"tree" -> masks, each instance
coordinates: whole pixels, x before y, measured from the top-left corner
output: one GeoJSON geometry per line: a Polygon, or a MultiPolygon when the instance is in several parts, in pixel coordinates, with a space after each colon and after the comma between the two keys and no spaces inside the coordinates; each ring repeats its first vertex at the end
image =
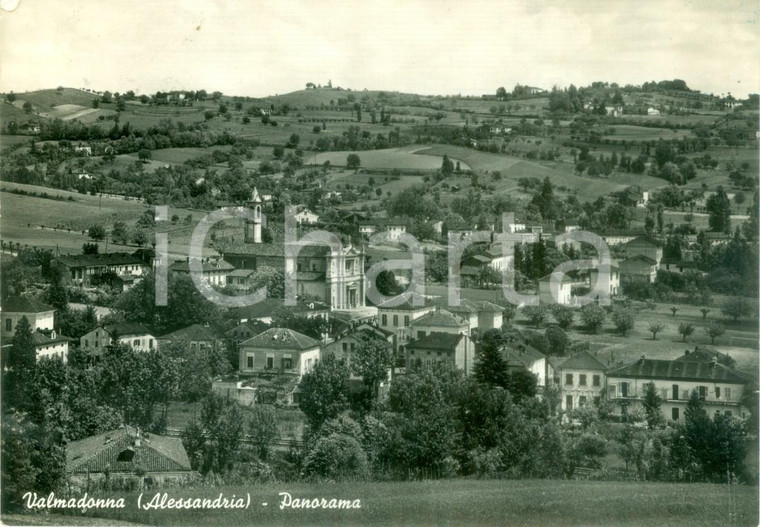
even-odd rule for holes
{"type": "Polygon", "coordinates": [[[144,230],[139,229],[134,231],[132,241],[136,244],[141,247],[148,243],[148,237],[144,230]]]}
{"type": "Polygon", "coordinates": [[[359,343],[351,359],[351,367],[354,374],[360,376],[366,391],[369,396],[369,409],[373,408],[378,398],[380,384],[389,380],[388,373],[393,364],[393,358],[392,347],[388,341],[379,337],[362,334],[359,338],[359,343]]]}
{"type": "Polygon", "coordinates": [[[32,104],[28,101],[25,101],[23,104],[23,108],[24,112],[28,114],[32,112],[33,108],[32,104]]]}
{"type": "Polygon", "coordinates": [[[653,322],[648,325],[648,331],[652,333],[653,339],[653,340],[657,340],[657,334],[661,332],[665,329],[665,325],[661,323],[657,322],[653,322]]]}
{"type": "Polygon", "coordinates": [[[297,133],[293,133],[289,138],[288,142],[286,146],[289,148],[297,148],[298,145],[300,141],[300,137],[297,133]]]}
{"type": "Polygon", "coordinates": [[[84,243],[82,247],[82,254],[97,255],[99,252],[99,245],[96,243],[84,243]]]}
{"type": "Polygon", "coordinates": [[[722,324],[716,321],[711,321],[705,328],[705,332],[711,339],[711,344],[715,344],[715,339],[721,336],[725,333],[726,329],[722,324]]]}
{"type": "Polygon", "coordinates": [[[715,194],[709,197],[706,203],[706,208],[709,215],[708,223],[711,231],[726,233],[730,233],[731,229],[731,208],[730,201],[722,186],[719,186],[715,194]]]}
{"type": "Polygon", "coordinates": [[[710,311],[709,309],[705,308],[701,308],[700,311],[702,314],[703,320],[705,320],[710,311]]]}
{"type": "Polygon", "coordinates": [[[350,169],[357,169],[361,166],[361,162],[360,158],[357,154],[353,153],[347,156],[347,167],[350,169]]]}
{"type": "Polygon", "coordinates": [[[500,333],[496,330],[488,330],[483,335],[481,340],[480,349],[476,355],[474,367],[474,374],[475,378],[479,383],[507,388],[509,383],[509,373],[507,364],[501,350],[503,340],[500,333]]]}
{"type": "Polygon", "coordinates": [[[553,304],[550,309],[552,315],[555,319],[560,327],[565,330],[569,329],[572,325],[575,314],[575,309],[561,304],[553,304]]]}
{"type": "Polygon", "coordinates": [[[152,151],[146,148],[143,148],[138,151],[138,159],[143,162],[146,162],[152,159],[152,151]]]}
{"type": "Polygon", "coordinates": [[[259,458],[265,461],[268,459],[269,453],[272,446],[279,436],[276,411],[273,407],[266,405],[258,404],[252,407],[251,418],[249,425],[249,434],[253,444],[256,447],[259,458]]]}
{"type": "Polygon", "coordinates": [[[728,317],[732,319],[735,324],[740,317],[748,317],[752,311],[752,305],[744,297],[732,297],[723,304],[721,308],[721,312],[728,317]]]}
{"type": "Polygon", "coordinates": [[[444,154],[441,169],[441,173],[444,178],[450,177],[454,172],[454,164],[450,160],[446,154],[444,154]]]}
{"type": "Polygon", "coordinates": [[[100,241],[104,239],[106,235],[106,230],[102,225],[98,224],[93,224],[95,225],[90,226],[88,230],[88,236],[95,241],[100,241]]]}
{"type": "Polygon", "coordinates": [[[533,306],[527,306],[523,308],[523,313],[533,326],[539,327],[542,322],[546,319],[547,314],[547,310],[545,306],[541,305],[537,305],[533,306]]]}
{"type": "Polygon", "coordinates": [[[664,424],[664,417],[661,411],[661,405],[662,399],[658,393],[653,382],[645,383],[644,394],[642,404],[646,417],[647,424],[649,429],[652,430],[664,424]]]}
{"type": "Polygon", "coordinates": [[[11,347],[7,354],[7,359],[4,366],[15,371],[29,371],[33,370],[36,364],[36,347],[32,332],[31,326],[26,316],[22,316],[16,325],[14,335],[11,342],[11,347]]]}
{"type": "Polygon", "coordinates": [[[549,344],[549,349],[551,354],[560,356],[564,355],[570,344],[570,339],[562,328],[554,326],[551,326],[545,329],[545,336],[549,344]]]}
{"type": "Polygon", "coordinates": [[[670,309],[672,313],[672,316],[675,317],[676,313],[681,309],[677,306],[672,306],[670,309]]]}
{"type": "Polygon", "coordinates": [[[633,329],[635,313],[630,307],[618,307],[613,310],[612,316],[613,322],[618,330],[625,336],[628,330],[633,329]]]}
{"type": "Polygon", "coordinates": [[[116,221],[113,225],[111,231],[111,236],[114,241],[118,241],[125,245],[128,238],[128,235],[126,225],[120,221],[116,221]]]}
{"type": "Polygon", "coordinates": [[[694,333],[695,329],[693,325],[685,322],[679,323],[678,331],[682,336],[683,340],[681,341],[686,342],[687,337],[688,337],[694,333]]]}
{"type": "Polygon", "coordinates": [[[244,426],[242,412],[237,402],[227,400],[222,396],[210,394],[204,399],[201,411],[201,422],[208,439],[202,472],[206,472],[211,469],[218,473],[226,472],[231,469],[237,455],[243,435],[244,426]]]}
{"type": "Polygon", "coordinates": [[[606,313],[601,307],[594,303],[585,305],[581,308],[580,313],[584,327],[590,332],[595,333],[602,327],[606,318],[606,313]]]}
{"type": "Polygon", "coordinates": [[[348,385],[349,371],[344,361],[338,359],[333,355],[329,355],[324,359],[318,362],[312,371],[303,376],[300,383],[301,396],[299,402],[299,407],[305,414],[312,432],[316,433],[325,421],[337,417],[347,406],[349,389],[348,385]]]}

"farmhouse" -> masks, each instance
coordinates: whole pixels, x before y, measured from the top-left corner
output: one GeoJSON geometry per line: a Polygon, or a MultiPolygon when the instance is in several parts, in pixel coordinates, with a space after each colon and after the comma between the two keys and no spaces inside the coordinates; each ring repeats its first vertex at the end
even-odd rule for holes
{"type": "Polygon", "coordinates": [[[173,483],[177,484],[195,477],[180,437],[161,436],[151,433],[144,433],[128,425],[121,428],[68,443],[66,447],[66,471],[74,487],[84,490],[94,483],[102,483],[109,479],[138,479],[140,483],[159,484],[173,483]]]}
{"type": "Polygon", "coordinates": [[[742,397],[745,389],[752,381],[749,377],[718,363],[716,356],[709,362],[688,359],[683,357],[679,360],[654,360],[643,357],[631,364],[613,369],[607,372],[607,397],[613,403],[618,414],[625,415],[628,411],[641,406],[647,384],[652,383],[662,399],[661,409],[666,416],[675,422],[681,420],[692,391],[696,390],[702,399],[705,410],[711,415],[725,414],[746,418],[748,410],[742,404],[742,397]]]}
{"type": "Polygon", "coordinates": [[[80,339],[80,348],[87,353],[91,362],[96,363],[100,361],[107,348],[111,345],[114,338],[118,338],[119,343],[131,346],[134,349],[140,351],[148,351],[156,348],[155,339],[150,330],[140,323],[121,323],[97,327],[84,335],[80,339]]]}
{"type": "Polygon", "coordinates": [[[32,332],[39,330],[52,330],[54,327],[54,320],[55,308],[39,301],[23,296],[11,297],[2,304],[2,324],[0,336],[4,340],[9,340],[15,335],[16,327],[22,318],[26,317],[32,332]]]}
{"type": "Polygon", "coordinates": [[[297,213],[294,217],[298,225],[310,224],[316,224],[319,220],[319,216],[307,209],[303,209],[297,213]]]}
{"type": "Polygon", "coordinates": [[[94,254],[85,254],[59,257],[53,263],[62,270],[62,275],[73,283],[79,285],[89,285],[91,279],[95,276],[107,273],[113,273],[121,277],[132,277],[141,278],[150,267],[143,261],[130,253],[116,253],[94,254]]]}

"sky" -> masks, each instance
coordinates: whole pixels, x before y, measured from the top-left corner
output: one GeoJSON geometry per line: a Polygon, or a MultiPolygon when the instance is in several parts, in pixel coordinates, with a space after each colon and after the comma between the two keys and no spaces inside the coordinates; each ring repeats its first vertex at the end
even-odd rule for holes
{"type": "Polygon", "coordinates": [[[545,88],[587,85],[594,81],[640,84],[647,81],[680,78],[699,91],[742,97],[760,91],[760,2],[733,0],[527,0],[523,1],[401,0],[364,1],[164,0],[153,2],[129,0],[0,0],[0,92],[20,92],[59,86],[140,93],[186,89],[258,97],[303,89],[307,81],[354,89],[372,89],[442,95],[494,93],[500,85],[510,90],[517,83],[545,88]]]}

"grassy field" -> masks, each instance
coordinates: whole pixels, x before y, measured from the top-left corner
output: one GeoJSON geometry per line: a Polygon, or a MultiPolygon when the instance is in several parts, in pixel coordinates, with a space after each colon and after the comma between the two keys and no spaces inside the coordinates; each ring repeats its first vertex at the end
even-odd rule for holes
{"type": "MultiPolygon", "coordinates": [[[[64,253],[80,254],[83,243],[91,241],[82,231],[97,223],[104,225],[108,230],[117,220],[131,225],[150,207],[138,201],[119,198],[94,196],[36,186],[1,182],[0,189],[21,189],[31,192],[44,192],[50,195],[72,197],[73,201],[61,201],[6,192],[0,193],[3,215],[0,225],[0,237],[6,241],[12,241],[37,247],[57,249],[64,253]],[[52,229],[60,225],[62,229],[52,229]]],[[[185,256],[192,231],[195,226],[195,222],[191,226],[165,224],[160,227],[160,232],[169,232],[169,252],[173,257],[185,256]]],[[[201,212],[171,207],[170,216],[176,214],[182,218],[190,213],[196,221],[201,217],[201,212]]],[[[110,241],[108,251],[133,251],[138,247],[117,245],[110,241]]],[[[203,253],[209,256],[217,254],[207,246],[203,253]]],[[[106,242],[100,242],[102,252],[106,242]]]]}
{"type": "Polygon", "coordinates": [[[692,134],[687,130],[675,130],[663,128],[646,127],[629,125],[615,125],[610,127],[615,130],[615,134],[603,136],[603,139],[623,140],[632,141],[651,141],[661,139],[679,139],[692,134]]]}
{"type": "MultiPolygon", "coordinates": [[[[126,508],[120,510],[88,512],[86,516],[154,525],[403,525],[596,526],[618,525],[635,526],[675,526],[758,525],[758,487],[695,484],[638,483],[550,480],[459,480],[414,482],[319,484],[270,484],[259,486],[224,486],[215,488],[168,490],[172,498],[216,498],[221,491],[225,497],[250,495],[250,509],[185,511],[169,510],[137,510],[137,493],[124,495],[126,508]],[[352,510],[280,509],[281,493],[286,492],[294,498],[359,499],[361,508],[352,510]]],[[[151,499],[155,492],[146,492],[143,500],[151,499]]]]}
{"type": "MultiPolygon", "coordinates": [[[[420,170],[433,170],[440,169],[442,161],[442,155],[434,154],[419,146],[411,147],[397,148],[382,150],[355,152],[360,156],[362,168],[379,169],[420,170]]],[[[347,156],[352,153],[348,151],[336,151],[317,154],[306,159],[305,164],[321,164],[329,160],[332,166],[345,166],[347,156]]],[[[452,162],[460,161],[461,170],[467,170],[471,167],[456,157],[451,157],[452,162]]]]}

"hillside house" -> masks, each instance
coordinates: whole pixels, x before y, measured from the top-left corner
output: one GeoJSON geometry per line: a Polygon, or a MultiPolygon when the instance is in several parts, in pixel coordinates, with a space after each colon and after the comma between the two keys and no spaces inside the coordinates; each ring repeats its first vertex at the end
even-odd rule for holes
{"type": "Polygon", "coordinates": [[[156,348],[155,338],[147,327],[139,323],[121,323],[97,327],[84,335],[80,339],[80,348],[88,355],[90,363],[98,363],[107,350],[115,337],[118,337],[118,343],[131,346],[134,349],[140,351],[148,351],[156,348]]]}
{"type": "Polygon", "coordinates": [[[657,272],[657,265],[655,260],[643,255],[638,255],[619,262],[620,276],[620,280],[623,285],[630,283],[654,283],[657,272]]]}
{"type": "Polygon", "coordinates": [[[460,335],[464,336],[463,343],[463,352],[467,366],[465,371],[469,371],[474,353],[474,346],[470,338],[471,332],[470,321],[454,314],[446,309],[436,308],[436,310],[428,313],[412,321],[410,329],[410,339],[407,345],[411,345],[412,341],[417,341],[428,335],[435,333],[444,333],[454,335],[460,335]]]}
{"type": "Polygon", "coordinates": [[[227,274],[226,281],[226,285],[236,290],[247,291],[252,289],[254,285],[253,280],[256,272],[251,269],[235,269],[227,274]]]}
{"type": "Polygon", "coordinates": [[[468,323],[469,331],[468,335],[471,336],[473,330],[478,329],[485,331],[489,329],[500,329],[503,325],[503,316],[504,308],[488,301],[479,301],[467,299],[461,299],[459,306],[448,306],[447,310],[462,319],[468,323]]]}
{"type": "Polygon", "coordinates": [[[623,415],[635,408],[640,408],[643,400],[646,384],[653,383],[657,392],[662,398],[661,410],[667,419],[674,421],[681,421],[691,393],[695,389],[703,400],[703,406],[710,416],[722,414],[746,418],[748,410],[741,403],[742,396],[746,387],[753,381],[750,377],[718,363],[716,358],[708,362],[685,360],[654,360],[643,357],[631,364],[613,369],[607,372],[607,397],[614,404],[616,414],[623,415]]]}
{"type": "MultiPolygon", "coordinates": [[[[610,270],[607,294],[611,297],[621,294],[620,287],[620,269],[618,264],[610,264],[610,270]]],[[[595,267],[588,270],[588,285],[592,290],[595,288],[600,276],[600,268],[595,267]]]]}
{"type": "Polygon", "coordinates": [[[513,369],[517,368],[524,369],[536,376],[537,386],[542,388],[547,385],[547,379],[549,375],[549,366],[545,355],[532,347],[520,344],[516,348],[504,347],[503,352],[508,368],[513,369]]]}
{"type": "Polygon", "coordinates": [[[319,216],[307,209],[303,209],[297,213],[294,217],[298,225],[310,225],[318,223],[319,219],[319,216]]]}
{"type": "Polygon", "coordinates": [[[48,332],[34,331],[32,334],[35,344],[36,354],[37,361],[44,357],[53,357],[57,356],[61,358],[63,362],[67,362],[69,348],[69,344],[73,339],[56,333],[55,329],[48,332]]]}
{"type": "Polygon", "coordinates": [[[555,381],[560,388],[561,396],[561,406],[563,411],[568,411],[591,404],[598,404],[605,388],[605,366],[588,352],[583,351],[577,355],[568,358],[556,365],[555,381]]]}
{"type": "Polygon", "coordinates": [[[391,221],[386,223],[386,229],[389,234],[390,241],[397,241],[400,239],[401,235],[406,233],[406,222],[401,222],[391,221]]]}
{"type": "Polygon", "coordinates": [[[15,335],[16,328],[20,320],[24,317],[26,317],[32,332],[39,330],[52,330],[54,327],[54,322],[55,308],[42,302],[23,296],[10,297],[10,298],[2,303],[0,314],[2,317],[2,323],[0,336],[3,340],[8,341],[15,335]]]}

